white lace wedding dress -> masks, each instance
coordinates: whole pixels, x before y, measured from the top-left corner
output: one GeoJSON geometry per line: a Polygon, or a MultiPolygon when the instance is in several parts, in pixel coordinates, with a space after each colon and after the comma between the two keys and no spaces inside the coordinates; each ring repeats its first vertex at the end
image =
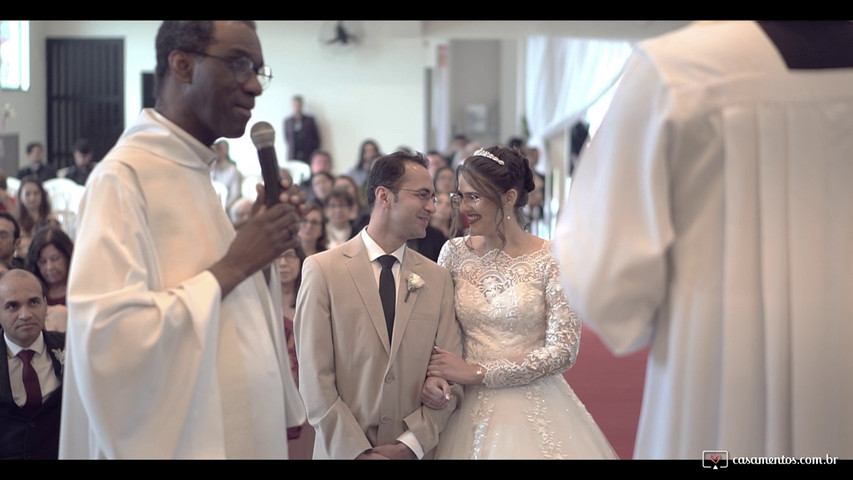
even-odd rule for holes
{"type": "Polygon", "coordinates": [[[551,254],[550,242],[546,241],[537,252],[514,258],[496,249],[480,257],[463,244],[463,238],[456,238],[445,243],[438,262],[450,270],[455,286],[456,312],[463,334],[464,356],[469,363],[478,363],[486,368],[484,385],[466,385],[462,403],[441,435],[436,453],[438,459],[485,459],[582,458],[601,459],[616,458],[614,451],[596,423],[562,376],[576,359],[581,328],[580,319],[571,311],[561,288],[557,264],[551,254]]]}

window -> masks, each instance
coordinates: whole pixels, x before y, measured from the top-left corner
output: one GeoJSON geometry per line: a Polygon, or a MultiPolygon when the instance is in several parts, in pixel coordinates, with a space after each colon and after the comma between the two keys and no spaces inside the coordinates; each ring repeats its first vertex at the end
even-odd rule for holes
{"type": "Polygon", "coordinates": [[[28,91],[30,84],[30,64],[29,21],[0,21],[0,88],[28,91]]]}

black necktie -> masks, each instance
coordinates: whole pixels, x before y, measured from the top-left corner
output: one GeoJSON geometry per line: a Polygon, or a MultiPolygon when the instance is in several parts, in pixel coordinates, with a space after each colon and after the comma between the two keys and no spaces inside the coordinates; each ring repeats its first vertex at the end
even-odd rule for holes
{"type": "Polygon", "coordinates": [[[26,415],[31,416],[38,410],[42,403],[42,396],[38,376],[34,368],[30,363],[35,352],[31,350],[21,350],[17,355],[23,362],[22,378],[26,395],[26,401],[23,410],[26,415]]]}
{"type": "Polygon", "coordinates": [[[389,255],[383,255],[377,259],[382,267],[379,283],[379,291],[384,312],[389,337],[389,341],[393,338],[392,336],[395,311],[395,304],[396,300],[395,289],[395,284],[392,267],[396,261],[396,257],[389,255]]]}

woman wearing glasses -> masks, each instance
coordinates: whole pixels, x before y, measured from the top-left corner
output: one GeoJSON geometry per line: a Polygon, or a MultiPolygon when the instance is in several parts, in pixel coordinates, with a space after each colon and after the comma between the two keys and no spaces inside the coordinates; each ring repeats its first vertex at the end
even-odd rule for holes
{"type": "Polygon", "coordinates": [[[429,365],[422,399],[426,405],[439,408],[444,404],[443,381],[465,384],[465,394],[461,405],[449,422],[436,451],[436,458],[493,459],[574,458],[616,458],[610,444],[562,375],[576,360],[582,321],[572,312],[561,289],[557,264],[551,253],[550,242],[526,232],[522,211],[534,186],[529,162],[518,150],[500,147],[478,150],[457,168],[458,190],[453,196],[456,222],[463,213],[470,222],[469,235],[449,240],[442,250],[438,263],[449,269],[454,280],[456,312],[463,334],[464,358],[436,348],[429,365]]]}
{"type": "Polygon", "coordinates": [[[303,251],[307,256],[327,250],[326,245],[327,240],[325,226],[326,222],[323,207],[316,203],[307,203],[302,208],[303,216],[298,234],[300,239],[303,251]]]}

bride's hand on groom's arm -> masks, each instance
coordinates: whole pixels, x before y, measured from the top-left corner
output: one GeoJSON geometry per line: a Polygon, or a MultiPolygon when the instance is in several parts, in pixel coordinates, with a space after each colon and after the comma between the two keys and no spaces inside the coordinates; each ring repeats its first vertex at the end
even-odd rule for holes
{"type": "Polygon", "coordinates": [[[440,377],[451,383],[456,383],[466,385],[474,385],[483,383],[484,375],[483,368],[478,365],[472,365],[465,362],[460,356],[448,351],[435,346],[434,352],[431,356],[427,371],[428,377],[440,377]]]}

